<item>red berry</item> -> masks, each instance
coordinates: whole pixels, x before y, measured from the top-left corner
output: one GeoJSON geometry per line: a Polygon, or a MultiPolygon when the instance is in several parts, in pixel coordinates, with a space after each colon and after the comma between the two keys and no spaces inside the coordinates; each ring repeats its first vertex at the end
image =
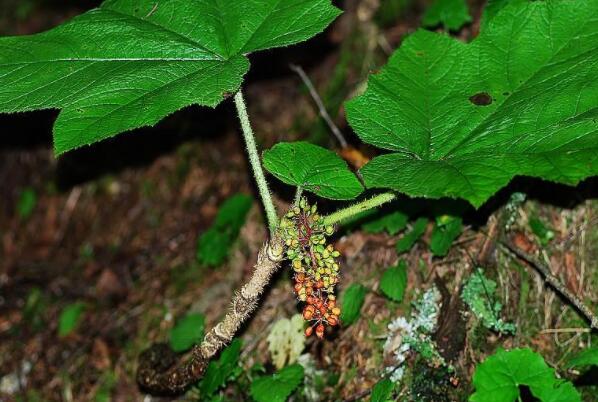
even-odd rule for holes
{"type": "Polygon", "coordinates": [[[316,336],[321,339],[325,336],[324,335],[325,328],[323,324],[319,324],[316,328],[316,336]]]}
{"type": "Polygon", "coordinates": [[[312,319],[314,314],[315,314],[315,310],[313,306],[311,305],[307,305],[303,311],[303,318],[308,321],[312,319]]]}
{"type": "Polygon", "coordinates": [[[310,337],[312,335],[313,331],[313,327],[310,326],[305,329],[305,335],[306,337],[310,337]]]}

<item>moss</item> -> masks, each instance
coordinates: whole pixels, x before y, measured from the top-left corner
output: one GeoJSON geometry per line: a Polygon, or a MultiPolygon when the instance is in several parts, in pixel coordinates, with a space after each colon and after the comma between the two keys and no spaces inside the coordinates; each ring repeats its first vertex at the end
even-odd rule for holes
{"type": "Polygon", "coordinates": [[[416,402],[448,402],[452,400],[449,395],[452,390],[452,385],[450,381],[451,374],[447,368],[443,366],[436,368],[429,366],[424,359],[418,359],[415,364],[413,370],[413,377],[411,383],[411,388],[412,400],[416,402]]]}

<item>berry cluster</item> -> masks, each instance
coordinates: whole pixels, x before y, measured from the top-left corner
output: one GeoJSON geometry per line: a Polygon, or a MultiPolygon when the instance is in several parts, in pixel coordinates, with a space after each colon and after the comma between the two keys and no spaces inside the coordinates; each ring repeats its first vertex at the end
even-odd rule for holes
{"type": "Polygon", "coordinates": [[[340,309],[336,304],[336,297],[334,293],[334,288],[339,279],[339,266],[337,259],[341,254],[330,245],[326,245],[326,237],[332,235],[335,227],[324,225],[315,205],[310,206],[303,197],[297,206],[290,210],[283,218],[281,222],[281,227],[287,248],[286,254],[292,265],[294,272],[294,290],[299,300],[307,303],[303,310],[303,318],[311,324],[305,331],[306,336],[310,336],[315,331],[317,338],[323,338],[325,330],[325,324],[335,326],[339,323],[340,309]]]}

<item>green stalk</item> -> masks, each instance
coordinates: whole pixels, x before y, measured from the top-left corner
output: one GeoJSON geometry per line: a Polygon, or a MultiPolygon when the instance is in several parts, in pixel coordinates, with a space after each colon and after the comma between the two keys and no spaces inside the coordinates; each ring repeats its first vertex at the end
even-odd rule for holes
{"type": "Polygon", "coordinates": [[[360,213],[377,207],[393,200],[397,197],[395,193],[388,192],[377,195],[370,199],[358,203],[346,208],[340,210],[322,218],[325,225],[332,225],[338,223],[354,216],[360,213]]]}
{"type": "Polygon", "coordinates": [[[259,192],[263,206],[265,210],[269,228],[272,236],[275,232],[278,224],[278,217],[264,173],[258,153],[254,134],[250,122],[244,98],[241,89],[235,94],[234,99],[243,134],[250,163],[259,192]]]}

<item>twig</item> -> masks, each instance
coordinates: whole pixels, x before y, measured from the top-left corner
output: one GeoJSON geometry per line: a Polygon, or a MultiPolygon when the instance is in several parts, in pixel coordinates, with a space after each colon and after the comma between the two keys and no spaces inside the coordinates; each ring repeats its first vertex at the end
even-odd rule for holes
{"type": "Polygon", "coordinates": [[[353,402],[361,400],[367,396],[372,392],[372,389],[369,389],[362,391],[348,398],[343,400],[343,402],[353,402]]]}
{"type": "Polygon", "coordinates": [[[540,334],[549,334],[568,333],[587,333],[591,332],[591,328],[555,328],[553,329],[545,329],[540,331],[540,334]]]}
{"type": "Polygon", "coordinates": [[[538,271],[549,285],[560,294],[579,311],[590,324],[591,328],[598,331],[598,318],[587,305],[564,285],[560,281],[557,277],[553,275],[549,267],[537,260],[532,256],[519,249],[519,248],[507,241],[502,241],[500,242],[506,249],[519,258],[525,261],[538,271]]]}
{"type": "Polygon", "coordinates": [[[189,354],[180,361],[176,354],[165,344],[157,344],[141,354],[137,374],[137,381],[144,390],[154,394],[179,394],[202,377],[210,360],[220,351],[222,347],[229,343],[243,323],[258,306],[258,300],[273,275],[279,267],[283,258],[283,243],[279,236],[275,235],[270,242],[266,243],[259,252],[252,276],[248,282],[234,295],[230,309],[222,321],[212,328],[206,335],[201,344],[195,346],[189,354]]]}
{"type": "Polygon", "coordinates": [[[320,116],[322,117],[329,127],[332,132],[335,136],[340,144],[342,148],[346,148],[348,144],[340,130],[335,124],[332,120],[321,98],[317,92],[310,79],[305,72],[300,66],[291,64],[290,67],[294,72],[298,74],[309,91],[311,96],[315,102],[318,107],[320,116]]]}
{"type": "Polygon", "coordinates": [[[62,241],[67,228],[69,224],[70,220],[78,202],[82,192],[82,188],[78,186],[73,188],[68,197],[63,210],[60,217],[60,224],[59,229],[56,234],[54,240],[56,245],[59,246],[62,241]]]}

